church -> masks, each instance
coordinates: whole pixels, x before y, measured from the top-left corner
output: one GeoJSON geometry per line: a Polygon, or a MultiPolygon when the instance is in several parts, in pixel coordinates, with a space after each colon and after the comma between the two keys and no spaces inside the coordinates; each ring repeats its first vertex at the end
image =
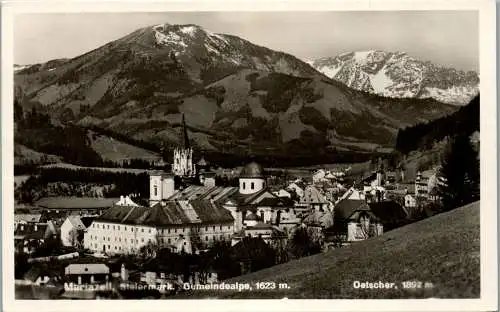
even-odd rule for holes
{"type": "Polygon", "coordinates": [[[175,148],[173,154],[173,162],[171,170],[174,175],[182,177],[194,177],[196,174],[196,166],[193,162],[193,150],[190,145],[185,121],[184,114],[182,114],[182,130],[181,146],[175,148]]]}
{"type": "MultiPolygon", "coordinates": [[[[175,252],[183,251],[190,253],[199,248],[205,248],[217,241],[231,241],[235,243],[247,236],[259,236],[269,240],[277,232],[281,232],[279,225],[286,220],[293,220],[286,215],[293,214],[293,202],[285,198],[280,198],[268,189],[263,168],[257,162],[252,162],[243,167],[239,175],[239,185],[235,187],[217,186],[213,183],[201,185],[191,185],[176,190],[175,177],[187,178],[187,182],[197,174],[192,156],[193,151],[189,144],[184,116],[182,119],[182,129],[183,145],[174,150],[174,160],[171,173],[160,170],[151,172],[149,185],[150,193],[148,206],[116,204],[96,219],[84,235],[84,246],[93,251],[111,254],[136,253],[144,246],[151,243],[170,248],[175,252]]],[[[199,162],[201,166],[207,166],[204,160],[199,162]]]]}

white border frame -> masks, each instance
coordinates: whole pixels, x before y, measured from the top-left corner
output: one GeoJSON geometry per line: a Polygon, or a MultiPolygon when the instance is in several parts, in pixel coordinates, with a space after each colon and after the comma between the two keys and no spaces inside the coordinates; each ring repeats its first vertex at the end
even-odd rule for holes
{"type": "Polygon", "coordinates": [[[3,228],[2,237],[3,259],[2,263],[3,283],[3,302],[5,311],[82,311],[103,310],[110,311],[135,311],[139,310],[158,311],[170,308],[188,310],[198,310],[201,303],[197,300],[168,300],[146,301],[142,300],[110,301],[85,301],[80,304],[70,300],[14,300],[13,259],[13,154],[13,74],[13,25],[14,13],[71,12],[150,12],[173,11],[320,11],[329,10],[342,11],[425,10],[479,10],[480,36],[479,43],[480,62],[481,122],[480,143],[481,164],[481,228],[481,299],[434,299],[418,300],[414,299],[376,300],[213,300],[203,302],[203,309],[210,311],[230,310],[267,311],[285,310],[290,311],[305,311],[309,310],[328,311],[360,311],[364,310],[403,311],[419,311],[423,310],[446,311],[493,311],[498,309],[497,304],[498,275],[497,266],[497,189],[496,65],[496,9],[494,0],[469,1],[465,0],[390,0],[286,1],[236,1],[146,1],[137,2],[123,1],[72,1],[6,2],[2,3],[2,43],[1,108],[2,142],[2,220],[3,228]]]}

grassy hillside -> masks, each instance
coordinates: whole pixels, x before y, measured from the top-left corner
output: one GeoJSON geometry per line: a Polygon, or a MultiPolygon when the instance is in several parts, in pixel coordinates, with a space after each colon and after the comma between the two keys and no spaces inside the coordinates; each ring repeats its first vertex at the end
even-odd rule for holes
{"type": "Polygon", "coordinates": [[[89,131],[88,135],[90,140],[90,147],[94,150],[100,155],[103,160],[107,160],[116,162],[120,162],[126,160],[137,159],[141,159],[150,161],[159,160],[160,156],[148,150],[125,143],[107,136],[95,133],[96,132],[89,131]]]}
{"type": "Polygon", "coordinates": [[[14,144],[14,163],[17,165],[36,164],[51,163],[60,162],[61,158],[57,156],[49,154],[41,153],[20,144],[14,144]]]}
{"type": "Polygon", "coordinates": [[[232,279],[225,282],[252,282],[273,281],[277,283],[288,282],[289,290],[272,290],[258,291],[254,288],[253,292],[239,291],[210,292],[198,291],[192,295],[198,297],[225,298],[280,298],[284,297],[297,299],[310,298],[324,299],[331,298],[480,298],[480,203],[476,202],[471,204],[386,233],[380,237],[360,242],[350,247],[346,247],[326,253],[304,258],[232,279]],[[355,289],[353,285],[354,281],[367,282],[383,281],[396,283],[398,289],[355,289]],[[403,289],[401,281],[416,281],[432,283],[433,288],[403,289]]]}

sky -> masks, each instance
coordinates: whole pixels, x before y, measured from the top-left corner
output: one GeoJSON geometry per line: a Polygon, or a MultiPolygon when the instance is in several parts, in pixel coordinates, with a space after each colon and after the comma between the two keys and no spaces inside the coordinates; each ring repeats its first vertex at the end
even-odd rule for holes
{"type": "Polygon", "coordinates": [[[479,17],[476,11],[394,11],[362,12],[346,11],[344,12],[188,12],[148,13],[84,13],[18,14],[14,20],[14,63],[19,64],[30,64],[44,62],[52,59],[75,57],[126,35],[139,28],[165,23],[174,24],[197,24],[213,32],[237,35],[256,44],[292,54],[304,60],[312,60],[323,57],[332,57],[345,52],[371,50],[394,51],[403,51],[414,57],[430,61],[439,65],[453,67],[464,70],[479,70],[479,17]]]}

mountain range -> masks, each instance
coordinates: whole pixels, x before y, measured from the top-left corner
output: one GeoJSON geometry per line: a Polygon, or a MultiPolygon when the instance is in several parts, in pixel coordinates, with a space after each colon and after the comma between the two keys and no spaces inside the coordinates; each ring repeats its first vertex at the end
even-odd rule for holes
{"type": "Polygon", "coordinates": [[[456,111],[458,107],[437,101],[431,97],[407,98],[384,97],[357,90],[356,85],[346,85],[330,77],[328,72],[322,73],[309,64],[289,54],[259,46],[236,36],[213,33],[199,26],[163,24],[140,29],[128,35],[75,58],[54,60],[15,71],[15,98],[25,112],[34,109],[49,114],[53,123],[60,125],[70,124],[74,126],[99,128],[160,146],[174,146],[180,142],[180,116],[184,113],[191,140],[197,150],[234,154],[299,155],[315,156],[333,151],[350,151],[371,152],[394,146],[398,129],[438,118],[456,111]]]}
{"type": "Polygon", "coordinates": [[[354,89],[387,97],[400,98],[432,98],[441,102],[457,105],[466,105],[479,91],[479,75],[473,71],[463,71],[436,65],[430,62],[417,59],[403,52],[386,52],[373,50],[344,53],[335,57],[322,58],[309,62],[316,69],[331,78],[337,80],[354,89]]]}

